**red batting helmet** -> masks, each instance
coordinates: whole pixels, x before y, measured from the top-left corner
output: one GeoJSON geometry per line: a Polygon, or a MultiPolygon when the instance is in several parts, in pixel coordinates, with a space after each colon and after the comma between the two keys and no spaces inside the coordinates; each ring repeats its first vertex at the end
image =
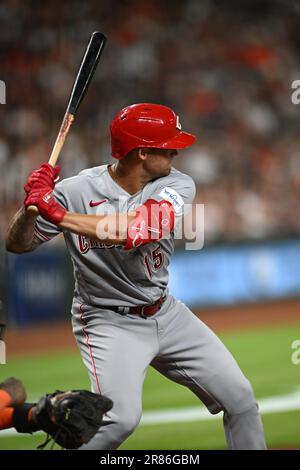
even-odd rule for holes
{"type": "Polygon", "coordinates": [[[178,117],[172,109],[162,105],[146,103],[132,105],[124,108],[118,113],[112,121],[110,127],[112,152],[112,156],[118,159],[122,159],[132,150],[140,147],[170,149],[181,149],[193,145],[196,139],[194,135],[181,131],[181,126],[178,117]]]}

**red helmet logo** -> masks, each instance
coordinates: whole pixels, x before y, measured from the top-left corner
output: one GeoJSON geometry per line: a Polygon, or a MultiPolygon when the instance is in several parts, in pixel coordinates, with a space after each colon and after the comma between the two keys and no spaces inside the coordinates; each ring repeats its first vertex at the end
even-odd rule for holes
{"type": "Polygon", "coordinates": [[[182,131],[179,118],[172,109],[162,105],[146,103],[132,105],[122,109],[115,117],[110,125],[112,156],[118,159],[122,159],[132,150],[136,148],[143,147],[169,149],[181,149],[193,145],[196,139],[194,135],[182,131]]]}

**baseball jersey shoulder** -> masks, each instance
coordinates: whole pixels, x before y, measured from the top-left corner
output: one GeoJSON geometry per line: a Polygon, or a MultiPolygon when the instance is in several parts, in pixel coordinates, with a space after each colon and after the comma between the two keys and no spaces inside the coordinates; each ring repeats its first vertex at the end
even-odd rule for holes
{"type": "Polygon", "coordinates": [[[188,175],[174,168],[172,168],[170,174],[164,178],[160,178],[161,180],[165,180],[169,186],[176,186],[179,190],[185,188],[189,188],[191,192],[195,192],[195,185],[194,181],[191,176],[188,175]]]}
{"type": "Polygon", "coordinates": [[[99,178],[105,174],[107,170],[107,165],[102,165],[95,167],[86,169],[82,171],[77,175],[67,178],[56,184],[55,189],[55,193],[63,192],[67,192],[69,193],[75,191],[80,187],[87,184],[93,184],[93,180],[97,179],[97,184],[99,184],[99,178]]]}
{"type": "Polygon", "coordinates": [[[149,193],[148,197],[153,197],[158,196],[158,199],[165,199],[172,203],[176,199],[185,203],[192,203],[196,193],[196,189],[195,184],[193,180],[190,176],[185,174],[174,168],[172,168],[170,174],[164,177],[159,178],[153,181],[149,186],[149,193]]]}

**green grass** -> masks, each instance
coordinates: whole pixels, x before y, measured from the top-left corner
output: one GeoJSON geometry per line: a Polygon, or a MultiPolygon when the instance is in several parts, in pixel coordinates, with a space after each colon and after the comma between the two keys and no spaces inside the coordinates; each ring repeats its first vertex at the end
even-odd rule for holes
{"type": "MultiPolygon", "coordinates": [[[[155,426],[140,426],[136,431],[120,448],[120,450],[136,450],[187,449],[203,450],[210,449],[226,449],[222,425],[222,420],[214,421],[183,423],[155,426]]],[[[300,431],[299,427],[300,417],[300,411],[294,412],[280,413],[263,416],[264,427],[267,438],[268,447],[278,448],[283,447],[289,448],[300,446],[300,431]]],[[[44,436],[40,435],[26,436],[18,437],[4,437],[0,438],[0,449],[16,449],[21,450],[34,449],[43,442],[44,436]]]]}
{"type": "MultiPolygon", "coordinates": [[[[296,326],[269,328],[259,330],[235,332],[223,335],[222,339],[238,361],[241,367],[251,382],[258,398],[288,393],[300,387],[300,365],[296,366],[291,363],[291,343],[296,339],[300,339],[300,324],[296,326]]],[[[8,364],[0,366],[1,378],[13,375],[23,380],[30,398],[34,399],[47,392],[57,389],[80,388],[90,388],[86,371],[77,352],[45,353],[36,357],[31,356],[10,358],[8,350],[8,364]]],[[[132,436],[122,445],[121,449],[217,449],[225,447],[222,424],[221,420],[208,421],[150,426],[140,426],[132,436]]],[[[191,392],[183,387],[169,381],[150,368],[144,387],[143,406],[144,410],[173,408],[198,405],[199,401],[191,392]]],[[[270,414],[263,416],[268,446],[291,446],[300,445],[300,411],[270,414]]],[[[0,437],[0,449],[32,449],[43,440],[43,436],[0,437]]]]}
{"type": "MultiPolygon", "coordinates": [[[[192,449],[196,450],[215,449],[226,449],[225,439],[223,431],[222,420],[212,421],[171,424],[166,424],[158,426],[153,426],[141,427],[119,448],[125,450],[133,449],[137,450],[152,449],[158,450],[165,449],[192,449]]],[[[300,445],[300,410],[296,412],[281,413],[266,415],[263,418],[265,432],[268,439],[268,445],[273,447],[280,446],[285,446],[300,445]]]]}

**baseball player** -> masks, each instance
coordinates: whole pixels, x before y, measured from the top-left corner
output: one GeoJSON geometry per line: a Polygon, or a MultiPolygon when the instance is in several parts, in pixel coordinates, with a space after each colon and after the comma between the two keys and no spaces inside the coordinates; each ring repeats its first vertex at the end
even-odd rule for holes
{"type": "Polygon", "coordinates": [[[112,155],[118,162],[88,169],[55,185],[60,169],[44,164],[29,176],[25,189],[27,195],[22,209],[15,215],[8,230],[7,250],[17,253],[28,252],[62,232],[74,265],[75,286],[72,313],[73,330],[84,362],[89,372],[93,391],[105,394],[113,400],[114,406],[104,419],[104,424],[94,438],[81,449],[116,449],[138,426],[142,413],[142,388],[149,364],[168,378],[189,388],[207,407],[212,414],[224,411],[224,428],[229,449],[265,449],[263,428],[252,388],[230,353],[214,333],[181,302],[168,292],[168,266],[174,247],[174,231],[182,216],[186,204],[192,203],[195,195],[195,186],[192,178],[174,169],[172,163],[179,150],[191,146],[195,141],[195,136],[182,131],[178,116],[169,108],[158,104],[142,103],[126,107],[115,116],[110,126],[112,155]],[[38,206],[39,217],[25,212],[29,205],[38,206]]]}

